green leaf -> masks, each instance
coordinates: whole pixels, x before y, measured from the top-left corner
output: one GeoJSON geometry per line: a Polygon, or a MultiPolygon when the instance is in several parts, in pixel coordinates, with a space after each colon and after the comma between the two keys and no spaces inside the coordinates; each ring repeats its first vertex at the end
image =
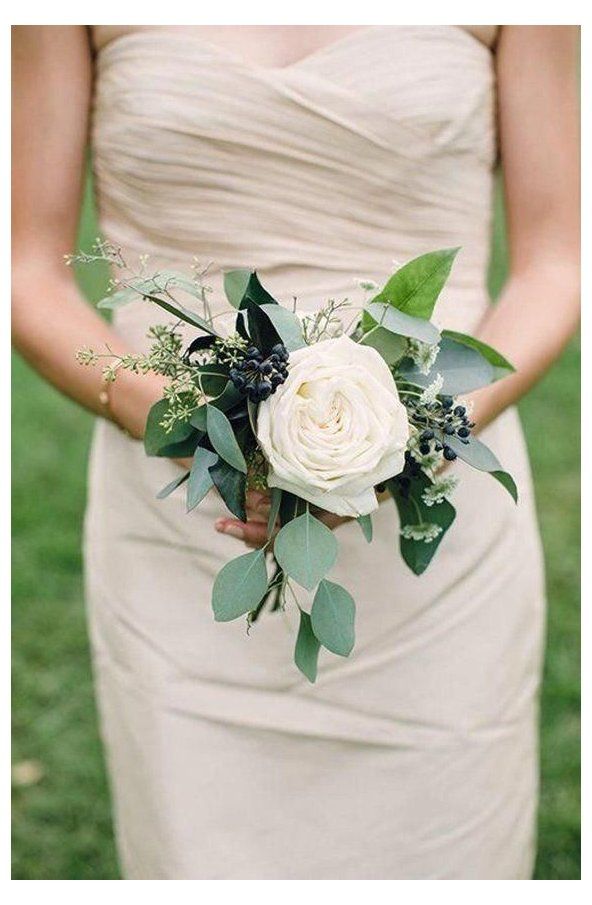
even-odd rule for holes
{"type": "Polygon", "coordinates": [[[373,302],[366,305],[365,311],[369,313],[378,325],[398,336],[410,337],[431,345],[438,343],[440,339],[440,334],[436,327],[429,321],[398,310],[383,302],[373,302]]]}
{"type": "Polygon", "coordinates": [[[274,551],[276,559],[286,573],[305,589],[312,590],[331,568],[336,560],[338,549],[337,541],[333,533],[319,520],[307,512],[282,527],[275,540],[274,551]]]}
{"type": "Polygon", "coordinates": [[[442,336],[469,347],[480,353],[493,367],[494,371],[494,379],[499,379],[515,371],[515,369],[511,363],[495,349],[487,344],[469,335],[450,330],[442,330],[442,336]]]}
{"type": "Polygon", "coordinates": [[[246,521],[245,501],[246,491],[246,476],[241,472],[233,468],[220,458],[209,470],[213,481],[224,502],[231,513],[241,521],[246,521]]]}
{"type": "Polygon", "coordinates": [[[188,512],[192,511],[203,499],[214,484],[209,468],[217,463],[218,456],[206,448],[200,447],[196,451],[193,460],[189,476],[189,480],[186,503],[188,512]]]}
{"type": "Polygon", "coordinates": [[[432,483],[426,475],[421,474],[412,478],[408,490],[404,492],[398,478],[388,481],[387,486],[397,506],[401,526],[417,524],[419,520],[439,525],[442,529],[441,533],[431,542],[409,540],[400,535],[400,549],[402,557],[411,570],[417,575],[422,574],[433,558],[446,532],[456,517],[455,508],[446,500],[431,507],[426,506],[422,499],[423,490],[432,483]]]}
{"type": "Polygon", "coordinates": [[[224,284],[224,291],[229,302],[234,308],[238,309],[245,294],[252,272],[244,269],[239,269],[225,272],[223,280],[224,284]]]}
{"type": "Polygon", "coordinates": [[[178,442],[167,444],[161,447],[156,454],[159,457],[182,459],[192,457],[198,444],[204,435],[204,433],[194,429],[186,438],[178,442]]]}
{"type": "MultiPolygon", "coordinates": [[[[383,327],[377,325],[372,327],[364,335],[360,341],[361,344],[370,346],[376,349],[388,365],[395,365],[404,355],[407,348],[407,341],[404,336],[398,335],[383,327]]],[[[376,323],[372,317],[368,316],[369,328],[372,323],[376,323]]]]}
{"type": "Polygon", "coordinates": [[[278,304],[266,304],[259,307],[260,309],[268,317],[284,345],[289,352],[304,347],[306,344],[303,335],[301,322],[296,314],[278,304]]]}
{"type": "Polygon", "coordinates": [[[269,304],[277,304],[277,302],[262,285],[259,280],[257,273],[254,270],[250,275],[243,297],[241,301],[240,308],[248,308],[251,303],[257,306],[269,304]]]}
{"type": "Polygon", "coordinates": [[[297,667],[311,683],[315,682],[317,675],[317,665],[320,646],[319,642],[312,630],[311,621],[310,617],[305,611],[300,610],[300,622],[298,634],[296,642],[294,658],[297,667]]]}
{"type": "Polygon", "coordinates": [[[169,403],[167,399],[162,399],[153,405],[149,412],[146,424],[144,438],[144,445],[147,456],[154,456],[163,455],[162,450],[185,440],[194,433],[194,429],[190,422],[175,422],[171,430],[167,432],[160,424],[169,410],[169,403]]]}
{"type": "Polygon", "coordinates": [[[509,473],[505,472],[494,453],[483,443],[475,437],[471,436],[466,444],[455,436],[446,436],[444,440],[456,453],[458,457],[476,469],[490,473],[509,493],[517,503],[518,493],[515,482],[509,473]]]}
{"type": "Polygon", "coordinates": [[[225,414],[213,405],[208,404],[206,416],[207,431],[208,437],[214,449],[223,460],[240,472],[247,473],[247,466],[242,452],[236,440],[231,424],[225,414]]]}
{"type": "Polygon", "coordinates": [[[369,514],[360,516],[356,519],[367,542],[370,543],[373,538],[373,529],[371,516],[369,514]]]}
{"type": "Polygon", "coordinates": [[[323,579],[319,585],[314,598],[311,613],[311,626],[316,637],[322,645],[332,652],[341,656],[348,656],[353,648],[355,640],[354,624],[355,616],[355,603],[348,591],[338,584],[323,579]]]}
{"type": "Polygon", "coordinates": [[[448,337],[442,337],[435,362],[427,375],[422,374],[415,365],[403,362],[399,369],[399,373],[411,382],[420,387],[427,387],[433,382],[439,373],[443,378],[442,393],[453,396],[469,392],[492,383],[495,378],[494,368],[490,363],[479,351],[448,337]]]}
{"type": "Polygon", "coordinates": [[[267,529],[268,536],[272,535],[280,510],[282,499],[282,489],[273,487],[270,491],[271,503],[267,529]]]}
{"type": "Polygon", "coordinates": [[[190,475],[189,470],[185,473],[182,473],[164,487],[157,495],[157,499],[163,499],[167,497],[188,479],[190,475]]]}
{"type": "Polygon", "coordinates": [[[390,278],[381,292],[373,301],[378,302],[385,302],[410,315],[429,320],[432,315],[436,301],[450,273],[451,268],[459,248],[451,248],[428,253],[414,259],[403,266],[390,278]]]}
{"type": "Polygon", "coordinates": [[[200,405],[194,412],[190,419],[190,423],[199,430],[205,433],[207,429],[207,409],[208,405],[214,406],[224,412],[228,411],[238,404],[243,399],[242,395],[229,380],[222,392],[212,399],[206,404],[200,405]]]}
{"type": "Polygon", "coordinates": [[[508,472],[501,470],[499,471],[494,471],[490,472],[493,478],[499,481],[502,485],[510,494],[515,502],[518,503],[518,491],[514,480],[508,472]]]}
{"type": "Polygon", "coordinates": [[[212,595],[212,605],[216,621],[230,621],[253,610],[261,600],[267,591],[267,574],[265,562],[265,554],[263,550],[258,550],[240,556],[226,564],[217,575],[214,583],[212,595]]]}

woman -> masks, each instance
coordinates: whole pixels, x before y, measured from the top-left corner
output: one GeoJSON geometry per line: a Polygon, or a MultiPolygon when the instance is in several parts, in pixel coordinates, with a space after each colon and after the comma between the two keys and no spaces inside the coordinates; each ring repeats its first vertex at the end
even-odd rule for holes
{"type": "Polygon", "coordinates": [[[89,613],[99,704],[113,790],[117,833],[124,875],[127,879],[529,879],[532,871],[537,787],[536,723],[544,607],[542,568],[527,459],[514,404],[552,363],[575,328],[578,308],[577,118],[574,28],[554,26],[308,26],[32,27],[15,29],[14,334],[19,351],[53,384],[100,416],[93,449],[85,546],[89,613]],[[175,475],[177,463],[146,458],[139,442],[149,408],[162,392],[159,381],[125,374],[105,393],[99,372],[77,366],[73,351],[85,344],[122,351],[141,348],[155,311],[139,303],[126,307],[109,327],[81,299],[61,257],[74,247],[89,123],[102,231],[130,257],[149,252],[163,265],[187,268],[192,256],[215,262],[209,276],[221,307],[221,271],[235,266],[256,266],[265,285],[282,300],[297,293],[305,309],[354,293],[352,276],[384,279],[393,263],[455,244],[463,247],[436,313],[442,325],[479,334],[517,367],[516,375],[474,395],[474,419],[521,489],[517,508],[488,477],[465,470],[455,500],[458,518],[426,576],[408,574],[398,555],[393,505],[380,506],[373,545],[362,550],[358,526],[330,522],[340,533],[342,579],[359,603],[358,643],[351,659],[323,661],[316,686],[308,686],[291,665],[293,631],[282,614],[268,614],[246,638],[242,624],[214,625],[209,608],[211,580],[224,562],[260,540],[261,517],[252,498],[248,524],[225,518],[220,500],[212,493],[190,518],[176,497],[157,503],[154,492],[175,475]],[[512,270],[499,304],[490,309],[485,289],[493,173],[498,147],[504,167],[512,270]]]}

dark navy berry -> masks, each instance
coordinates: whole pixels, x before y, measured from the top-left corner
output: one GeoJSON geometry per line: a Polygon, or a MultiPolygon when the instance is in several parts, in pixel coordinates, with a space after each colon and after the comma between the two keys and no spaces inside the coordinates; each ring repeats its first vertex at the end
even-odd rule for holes
{"type": "Polygon", "coordinates": [[[448,396],[442,396],[440,402],[441,400],[441,404],[444,409],[448,409],[452,408],[453,402],[454,401],[452,397],[448,396]]]}
{"type": "Polygon", "coordinates": [[[430,429],[427,429],[422,432],[420,436],[420,440],[423,441],[428,441],[433,439],[435,435],[434,436],[434,431],[430,429]]]}
{"type": "Polygon", "coordinates": [[[463,406],[459,405],[454,408],[454,414],[460,417],[464,416],[466,412],[466,408],[463,406]]]}
{"type": "Polygon", "coordinates": [[[459,437],[461,438],[465,438],[469,436],[470,434],[470,429],[466,427],[460,427],[457,432],[459,437]]]}
{"type": "Polygon", "coordinates": [[[449,461],[454,461],[457,457],[456,452],[450,447],[445,445],[443,452],[444,458],[449,461]]]}
{"type": "Polygon", "coordinates": [[[419,449],[423,456],[424,455],[428,455],[430,452],[430,446],[428,442],[423,442],[419,444],[419,449]]]}
{"type": "Polygon", "coordinates": [[[444,432],[445,434],[450,436],[455,434],[455,428],[448,424],[444,427],[444,432]]]}

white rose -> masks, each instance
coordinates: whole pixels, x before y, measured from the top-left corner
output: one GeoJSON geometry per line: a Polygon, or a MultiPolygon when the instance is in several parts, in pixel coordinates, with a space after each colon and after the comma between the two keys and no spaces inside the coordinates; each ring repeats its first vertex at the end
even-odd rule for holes
{"type": "Polygon", "coordinates": [[[387,365],[375,349],[357,344],[345,335],[290,352],[288,379],[258,407],[257,438],[270,465],[269,485],[286,490],[321,508],[336,514],[355,517],[369,513],[378,506],[373,486],[401,472],[404,465],[404,453],[410,433],[406,410],[399,398],[395,383],[387,365]]]}

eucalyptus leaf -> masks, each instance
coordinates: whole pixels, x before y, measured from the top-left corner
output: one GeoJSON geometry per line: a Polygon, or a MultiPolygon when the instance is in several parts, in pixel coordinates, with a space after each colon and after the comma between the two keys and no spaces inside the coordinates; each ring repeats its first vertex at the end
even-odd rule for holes
{"type": "Polygon", "coordinates": [[[309,590],[313,589],[332,567],[337,557],[338,545],[335,536],[321,521],[314,517],[308,511],[282,527],[275,539],[274,550],[275,556],[282,569],[301,586],[309,590]]]}
{"type": "Polygon", "coordinates": [[[316,637],[324,647],[336,654],[342,656],[348,656],[353,648],[355,640],[354,624],[355,620],[355,603],[348,591],[338,584],[323,579],[319,584],[313,602],[311,613],[311,626],[316,637]]]}
{"type": "Polygon", "coordinates": [[[189,475],[189,480],[186,503],[188,512],[192,511],[203,499],[214,484],[211,474],[209,470],[211,466],[215,465],[218,460],[218,455],[203,447],[199,447],[195,453],[189,475]]]}
{"type": "Polygon", "coordinates": [[[441,393],[454,396],[465,393],[491,384],[495,378],[494,368],[486,358],[477,350],[450,338],[442,336],[435,362],[427,375],[421,373],[417,367],[405,358],[399,369],[399,373],[415,385],[426,388],[435,380],[438,374],[442,375],[443,381],[441,393]]]}
{"type": "Polygon", "coordinates": [[[370,302],[365,309],[378,325],[398,336],[410,337],[431,345],[438,343],[440,339],[440,334],[437,328],[428,320],[408,314],[383,302],[370,302]]]}
{"type": "Polygon", "coordinates": [[[246,478],[245,474],[233,468],[220,458],[216,463],[209,468],[209,472],[216,487],[228,509],[235,517],[242,521],[246,521],[245,501],[246,493],[246,478]]]}
{"type": "Polygon", "coordinates": [[[176,318],[198,328],[211,335],[219,337],[218,332],[205,319],[176,302],[161,298],[157,295],[152,294],[145,294],[143,297],[157,305],[171,314],[176,318]]]}
{"type": "Polygon", "coordinates": [[[403,335],[398,335],[379,325],[371,326],[375,321],[369,317],[369,330],[364,335],[360,341],[362,345],[370,346],[376,349],[388,365],[395,365],[404,355],[407,348],[407,340],[403,335]]]}
{"type": "Polygon", "coordinates": [[[258,550],[240,556],[226,564],[217,575],[214,583],[212,595],[212,605],[216,621],[230,621],[253,610],[265,595],[268,581],[265,560],[265,554],[263,550],[258,550]]]}
{"type": "Polygon", "coordinates": [[[225,293],[229,302],[234,308],[238,309],[244,296],[251,277],[251,271],[244,268],[225,272],[223,280],[225,293]]]}
{"type": "Polygon", "coordinates": [[[163,499],[167,497],[190,477],[190,473],[188,470],[186,473],[182,473],[165,486],[157,495],[157,499],[163,499]]]}
{"type": "Polygon", "coordinates": [[[303,335],[301,321],[295,313],[278,304],[264,304],[260,308],[269,319],[286,348],[289,352],[302,348],[306,345],[303,335]]]}
{"type": "Polygon", "coordinates": [[[310,616],[305,612],[300,610],[300,623],[296,643],[294,657],[296,665],[303,674],[311,683],[315,682],[317,675],[317,667],[320,648],[320,644],[312,629],[310,616]]]}
{"type": "Polygon", "coordinates": [[[271,502],[267,530],[268,536],[272,535],[280,510],[282,499],[282,489],[274,487],[270,489],[270,500],[271,502]]]}
{"type": "Polygon", "coordinates": [[[178,442],[170,443],[160,447],[156,455],[159,457],[182,459],[192,457],[200,441],[203,437],[204,433],[194,429],[186,438],[178,442]]]}
{"type": "Polygon", "coordinates": [[[194,412],[189,422],[200,431],[206,432],[207,428],[207,409],[208,405],[213,406],[226,413],[244,399],[242,395],[229,380],[222,392],[207,403],[200,405],[194,412]]]}
{"type": "Polygon", "coordinates": [[[519,495],[516,485],[510,474],[504,471],[495,454],[481,440],[471,436],[465,444],[455,436],[446,437],[445,441],[456,453],[458,457],[476,469],[490,473],[509,492],[516,503],[519,495]]]}
{"type": "Polygon", "coordinates": [[[242,452],[236,440],[232,426],[225,414],[213,405],[207,404],[206,421],[208,437],[214,449],[223,460],[240,472],[247,473],[247,466],[242,452]]]}
{"type": "Polygon", "coordinates": [[[403,312],[427,320],[431,318],[435,304],[448,277],[459,247],[431,252],[417,257],[400,268],[389,280],[374,302],[386,302],[403,312]]]}
{"type": "Polygon", "coordinates": [[[469,347],[480,353],[493,367],[494,371],[494,379],[500,379],[515,371],[514,367],[508,360],[492,347],[478,339],[469,335],[450,330],[442,330],[442,336],[469,347]]]}
{"type": "Polygon", "coordinates": [[[373,528],[371,516],[369,514],[360,516],[356,519],[367,542],[371,544],[373,537],[373,528]]]}

